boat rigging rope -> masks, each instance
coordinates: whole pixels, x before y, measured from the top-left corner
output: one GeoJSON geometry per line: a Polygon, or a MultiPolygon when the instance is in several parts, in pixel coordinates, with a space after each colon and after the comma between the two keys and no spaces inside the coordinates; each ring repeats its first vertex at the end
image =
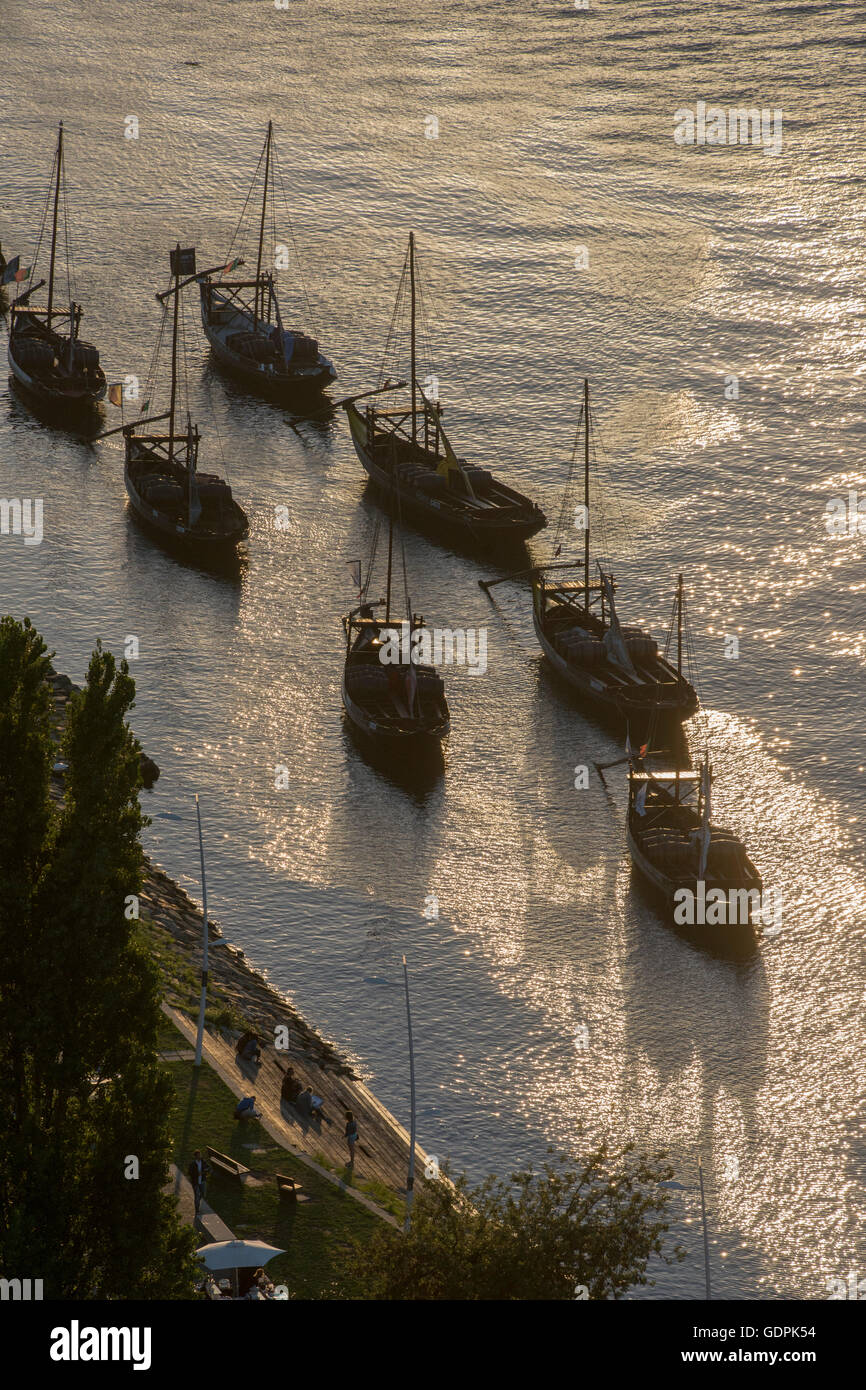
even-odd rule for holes
{"type": "MultiPolygon", "coordinates": [[[[708,715],[705,707],[699,681],[697,660],[684,590],[682,618],[683,635],[684,675],[696,692],[698,699],[698,709],[692,717],[693,726],[698,740],[708,749],[710,728],[708,715]]],[[[663,652],[664,658],[673,665],[675,660],[675,654],[672,650],[677,623],[677,597],[675,593],[672,601],[668,626],[663,652]]]]}
{"type": "MultiPolygon", "coordinates": [[[[168,318],[170,299],[166,298],[162,303],[162,315],[157,338],[145,378],[145,385],[140,413],[143,413],[145,405],[152,405],[157,383],[157,375],[161,350],[168,318]]],[[[148,407],[147,414],[152,413],[148,407]]]]}
{"type": "Polygon", "coordinates": [[[573,448],[559,515],[551,542],[552,556],[563,547],[567,535],[573,531],[574,527],[573,517],[577,507],[575,481],[578,452],[581,441],[584,407],[582,401],[575,431],[573,448]]]}
{"type": "Polygon", "coordinates": [[[178,319],[179,353],[183,377],[183,392],[180,404],[183,409],[184,404],[189,415],[190,403],[187,338],[186,333],[187,329],[184,311],[184,302],[181,296],[178,319]]]}
{"type": "Polygon", "coordinates": [[[32,260],[31,284],[36,284],[36,270],[43,239],[47,224],[47,219],[57,160],[57,154],[55,150],[54,160],[52,166],[52,175],[47,188],[38,237],[32,260]]]}
{"type": "Polygon", "coordinates": [[[366,576],[361,591],[362,600],[366,600],[372,578],[382,522],[381,513],[377,513],[372,540],[371,547],[366,576]]]}
{"type": "Polygon", "coordinates": [[[404,311],[404,299],[405,287],[409,272],[408,251],[403,266],[385,344],[377,382],[377,386],[382,386],[384,382],[392,373],[387,367],[392,358],[397,361],[397,342],[403,337],[401,315],[404,311]]]}
{"type": "MultiPolygon", "coordinates": [[[[65,164],[62,169],[61,186],[62,192],[64,230],[64,239],[66,260],[67,304],[74,299],[74,274],[71,245],[69,235],[69,201],[66,178],[65,164]]],[[[73,326],[70,322],[70,334],[73,326]]]]}
{"type": "Polygon", "coordinates": [[[435,312],[428,317],[428,288],[426,278],[426,270],[422,278],[421,265],[416,242],[415,253],[416,314],[416,342],[420,338],[421,352],[417,356],[426,365],[426,370],[419,373],[425,388],[430,376],[436,376],[437,372],[433,354],[433,341],[432,322],[436,317],[435,312]]]}
{"type": "Polygon", "coordinates": [[[592,459],[596,482],[600,493],[599,502],[595,509],[602,535],[602,550],[614,554],[621,558],[634,559],[635,549],[630,528],[617,492],[613,484],[613,468],[605,446],[603,433],[595,424],[595,411],[590,407],[592,459]],[[613,515],[613,525],[611,521],[611,511],[613,515]]]}
{"type": "MultiPolygon", "coordinates": [[[[387,379],[409,373],[409,367],[405,345],[411,338],[411,303],[409,253],[407,249],[378,375],[377,386],[382,386],[387,379]]],[[[429,399],[428,379],[436,374],[432,343],[431,318],[428,312],[429,299],[426,278],[422,276],[416,243],[415,252],[416,346],[416,376],[429,399]]]]}
{"type": "Polygon", "coordinates": [[[265,156],[265,147],[263,146],[261,153],[236,226],[226,256],[226,263],[230,262],[235,245],[239,242],[239,249],[244,250],[246,242],[244,234],[244,241],[240,240],[245,218],[252,194],[256,186],[265,156]]]}
{"type": "MultiPolygon", "coordinates": [[[[282,171],[277,160],[275,146],[272,139],[271,158],[272,178],[278,177],[283,200],[285,218],[293,251],[296,279],[300,289],[307,322],[311,335],[318,338],[318,332],[316,326],[311,303],[303,275],[301,261],[289,208],[289,202],[282,175],[282,171]]],[[[276,245],[276,230],[274,206],[275,196],[272,200],[273,241],[276,245]]]]}

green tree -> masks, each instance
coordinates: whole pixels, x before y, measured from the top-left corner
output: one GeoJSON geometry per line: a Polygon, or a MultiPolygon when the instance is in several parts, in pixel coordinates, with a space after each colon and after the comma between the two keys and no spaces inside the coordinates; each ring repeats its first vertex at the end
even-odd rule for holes
{"type": "MultiPolygon", "coordinates": [[[[8,721],[31,751],[29,762],[19,757],[19,777],[0,781],[0,870],[12,881],[26,947],[0,977],[0,1054],[11,1061],[10,1135],[0,1150],[0,1260],[9,1277],[43,1277],[47,1296],[71,1298],[188,1297],[196,1271],[193,1234],[181,1226],[172,1200],[163,1193],[170,1145],[167,1118],[173,1087],[155,1058],[160,1000],[157,971],[137,941],[131,900],[140,894],[142,871],[139,748],[125,720],[134,703],[134,685],[125,662],[119,667],[99,645],[90,662],[85,688],[71,698],[60,752],[68,764],[62,805],[52,814],[48,790],[51,750],[42,691],[24,699],[33,682],[44,687],[44,648],[31,629],[3,620],[0,636],[18,656],[19,678],[0,686],[0,748],[8,721]],[[26,872],[4,851],[26,809],[23,786],[38,798],[42,817],[33,812],[26,872]],[[7,1015],[6,997],[20,1001],[16,1012],[7,1015]]],[[[0,947],[15,923],[0,904],[0,947]]]]}
{"type": "Polygon", "coordinates": [[[464,1175],[452,1181],[445,1165],[440,1180],[424,1182],[416,1197],[409,1234],[383,1227],[365,1247],[356,1246],[346,1258],[346,1268],[372,1299],[531,1300],[615,1299],[635,1285],[648,1283],[647,1264],[653,1254],[669,1263],[681,1257],[679,1249],[665,1252],[663,1238],[669,1224],[663,1219],[669,1193],[658,1185],[672,1176],[663,1154],[640,1155],[631,1144],[614,1151],[604,1141],[580,1161],[552,1153],[538,1172],[531,1166],[502,1180],[493,1174],[473,1190],[464,1175]]]}
{"type": "MultiPolygon", "coordinates": [[[[33,1002],[38,983],[39,962],[34,949],[34,898],[49,855],[52,827],[49,782],[53,754],[50,736],[50,693],[46,681],[50,662],[43,641],[28,622],[20,624],[5,616],[0,623],[0,1115],[0,1248],[17,1233],[25,1240],[29,1222],[18,1212],[19,1175],[29,1164],[32,1147],[30,1116],[32,1081],[25,1048],[33,1027],[33,1002]]],[[[29,1264],[22,1265],[22,1277],[27,1277],[29,1264]]]]}

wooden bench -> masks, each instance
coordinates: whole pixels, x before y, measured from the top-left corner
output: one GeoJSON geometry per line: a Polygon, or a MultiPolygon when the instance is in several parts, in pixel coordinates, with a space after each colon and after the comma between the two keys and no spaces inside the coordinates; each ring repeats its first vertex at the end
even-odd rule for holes
{"type": "Polygon", "coordinates": [[[275,1175],[280,1196],[297,1203],[311,1200],[294,1178],[277,1173],[275,1175]]]}
{"type": "Polygon", "coordinates": [[[215,1168],[232,1177],[242,1180],[250,1174],[250,1170],[232,1158],[208,1146],[207,1152],[210,1163],[215,1168]]]}
{"type": "MultiPolygon", "coordinates": [[[[220,1217],[208,1207],[206,1211],[201,1208],[196,1218],[196,1225],[207,1237],[207,1243],[213,1243],[231,1240],[235,1238],[232,1232],[220,1217]]],[[[203,1209],[206,1204],[202,1204],[203,1209]]]]}

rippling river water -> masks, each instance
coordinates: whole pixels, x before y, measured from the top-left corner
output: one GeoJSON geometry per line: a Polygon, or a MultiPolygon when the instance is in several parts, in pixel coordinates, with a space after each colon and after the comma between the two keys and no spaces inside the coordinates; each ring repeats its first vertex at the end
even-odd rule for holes
{"type": "MultiPolygon", "coordinates": [[[[852,5],[521,4],[464,0],[338,7],[311,0],[79,5],[5,2],[0,136],[0,236],[9,255],[33,244],[59,118],[65,120],[77,291],[110,380],[145,372],[158,328],[168,248],[180,239],[214,265],[229,239],[271,116],[320,337],[346,391],[374,383],[409,229],[415,230],[435,312],[436,371],[457,451],[500,471],[557,517],[584,375],[590,376],[599,429],[632,544],[617,568],[623,616],[663,628],[677,571],[684,570],[717,776],[716,817],[744,836],[765,880],[783,893],[783,929],[740,965],[715,959],[675,937],[637,891],[625,852],[623,777],[575,790],[573,767],[619,756],[620,741],[587,719],[541,667],[525,588],[501,585],[488,601],[475,582],[489,570],[411,533],[406,542],[414,598],[432,624],[488,628],[488,674],[446,671],[453,724],[442,780],[413,793],[369,766],[345,731],[340,709],[341,617],[353,598],[345,560],[366,553],[377,515],[342,419],[293,431],[283,411],[248,399],[213,372],[192,303],[187,334],[192,404],[204,434],[203,463],[224,467],[252,522],[247,565],[237,581],[207,575],[166,557],[128,518],[117,439],[91,445],[36,423],[7,388],[0,398],[0,493],[45,499],[45,541],[37,548],[0,536],[2,611],[31,615],[76,681],[98,636],[115,651],[138,635],[136,732],[163,772],[147,802],[149,851],[197,894],[194,791],[202,793],[212,914],[305,1015],[353,1057],[380,1097],[405,1121],[409,1100],[400,957],[411,962],[421,1142],[478,1178],[603,1131],[670,1149],[676,1170],[675,1233],[690,1255],[644,1296],[702,1297],[697,1155],[707,1174],[715,1294],[728,1297],[826,1297],[826,1280],[864,1269],[864,678],[866,627],[863,537],[830,538],[822,515],[829,500],[864,490],[864,125],[862,8],[852,5]],[[700,102],[783,110],[783,151],[676,145],[673,113],[700,102]],[[274,529],[274,507],[289,507],[289,530],[274,529]],[[290,767],[289,789],[273,786],[278,763],[290,767]],[[438,921],[422,915],[429,894],[439,899],[438,921]]],[[[532,543],[535,556],[550,556],[550,531],[532,543]]]]}

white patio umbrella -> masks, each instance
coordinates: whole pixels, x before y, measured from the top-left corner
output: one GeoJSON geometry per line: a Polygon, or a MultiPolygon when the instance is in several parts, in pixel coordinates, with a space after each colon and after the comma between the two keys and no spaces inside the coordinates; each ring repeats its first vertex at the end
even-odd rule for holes
{"type": "Polygon", "coordinates": [[[207,1268],[211,1270],[219,1270],[256,1267],[263,1266],[276,1256],[286,1252],[258,1240],[233,1240],[210,1243],[198,1248],[196,1254],[202,1258],[207,1268]]]}

